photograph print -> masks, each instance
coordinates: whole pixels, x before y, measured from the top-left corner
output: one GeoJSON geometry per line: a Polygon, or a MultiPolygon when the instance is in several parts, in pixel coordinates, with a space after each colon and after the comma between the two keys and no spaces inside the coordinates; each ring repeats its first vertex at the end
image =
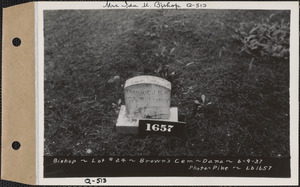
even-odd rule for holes
{"type": "Polygon", "coordinates": [[[44,10],[44,157],[145,157],[161,157],[208,158],[221,157],[290,159],[290,106],[289,101],[290,57],[290,10],[260,10],[194,9],[184,10],[124,9],[114,10],[101,9],[97,10],[44,10]],[[140,119],[145,119],[145,128],[152,133],[141,133],[140,129],[122,128],[116,124],[122,123],[122,111],[124,119],[136,124],[135,115],[143,114],[140,119]],[[134,111],[132,116],[128,115],[137,105],[145,106],[143,111],[134,111]],[[167,117],[153,117],[152,113],[166,112],[167,117]],[[178,134],[170,135],[173,129],[179,129],[178,134]],[[176,123],[172,124],[172,114],[176,119],[176,123]]]}

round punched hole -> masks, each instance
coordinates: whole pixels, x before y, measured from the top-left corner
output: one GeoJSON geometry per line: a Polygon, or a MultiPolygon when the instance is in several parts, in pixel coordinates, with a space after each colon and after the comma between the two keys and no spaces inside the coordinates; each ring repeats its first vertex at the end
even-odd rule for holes
{"type": "Polygon", "coordinates": [[[17,37],[13,39],[12,42],[15,47],[17,47],[21,45],[21,39],[17,37]]]}
{"type": "Polygon", "coordinates": [[[18,150],[21,146],[21,145],[18,141],[14,141],[12,144],[12,148],[15,150],[18,150]]]}

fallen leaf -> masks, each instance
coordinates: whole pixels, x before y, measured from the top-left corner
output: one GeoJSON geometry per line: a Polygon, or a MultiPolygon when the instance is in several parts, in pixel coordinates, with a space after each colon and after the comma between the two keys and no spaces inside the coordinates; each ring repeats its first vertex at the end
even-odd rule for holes
{"type": "Polygon", "coordinates": [[[172,54],[175,49],[175,47],[174,47],[170,50],[170,54],[172,54]]]}
{"type": "Polygon", "coordinates": [[[193,62],[191,62],[185,65],[186,67],[191,65],[195,63],[193,62]]]}
{"type": "Polygon", "coordinates": [[[120,79],[120,76],[114,76],[113,80],[115,80],[115,81],[120,79]]]}
{"type": "Polygon", "coordinates": [[[89,154],[93,153],[92,152],[92,150],[91,149],[87,149],[86,153],[89,154]]]}
{"type": "Polygon", "coordinates": [[[181,64],[185,64],[181,61],[176,59],[175,62],[177,62],[181,64]]]}
{"type": "Polygon", "coordinates": [[[201,98],[203,102],[204,104],[205,102],[205,95],[203,94],[202,93],[201,98]]]}

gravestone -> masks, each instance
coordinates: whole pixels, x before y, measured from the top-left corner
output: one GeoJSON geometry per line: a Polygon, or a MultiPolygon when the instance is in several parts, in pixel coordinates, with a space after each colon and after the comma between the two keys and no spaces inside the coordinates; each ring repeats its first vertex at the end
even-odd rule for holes
{"type": "MultiPolygon", "coordinates": [[[[171,134],[172,124],[166,122],[178,122],[178,111],[177,107],[170,108],[171,98],[171,83],[164,79],[158,77],[152,76],[138,76],[127,80],[124,86],[125,101],[125,105],[121,106],[116,126],[117,133],[124,134],[150,134],[154,132],[161,131],[160,134],[165,132],[171,134]],[[167,124],[161,124],[165,122],[167,124]]],[[[176,132],[179,126],[174,128],[176,132]]]]}
{"type": "Polygon", "coordinates": [[[130,118],[139,119],[143,118],[154,119],[168,119],[170,116],[170,107],[171,87],[171,83],[164,79],[158,77],[150,76],[139,76],[127,80],[124,87],[125,95],[126,113],[126,117],[130,118]]]}

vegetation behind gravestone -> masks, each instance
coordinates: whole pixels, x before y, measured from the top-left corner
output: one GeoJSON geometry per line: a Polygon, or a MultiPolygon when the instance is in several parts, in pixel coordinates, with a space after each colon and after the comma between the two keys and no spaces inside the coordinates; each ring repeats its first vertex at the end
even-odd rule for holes
{"type": "Polygon", "coordinates": [[[237,35],[232,35],[232,37],[243,45],[240,52],[252,56],[260,61],[269,60],[287,60],[289,57],[289,50],[290,24],[283,19],[281,19],[279,23],[278,20],[271,19],[276,15],[272,14],[267,18],[263,18],[261,23],[249,22],[241,22],[240,27],[236,29],[237,35]]]}
{"type": "Polygon", "coordinates": [[[250,156],[289,157],[289,57],[287,52],[282,52],[283,56],[273,55],[263,45],[281,46],[281,51],[290,49],[280,38],[286,38],[288,34],[282,27],[288,27],[289,11],[249,10],[132,10],[128,11],[112,10],[58,10],[56,11],[45,11],[45,81],[45,156],[58,155],[69,156],[92,155],[131,156],[135,155],[182,156],[250,156]],[[171,106],[179,107],[179,118],[188,124],[183,137],[168,137],[153,135],[144,137],[128,135],[118,135],[114,130],[120,105],[124,104],[124,84],[127,79],[139,75],[151,75],[163,77],[172,83],[171,106]],[[260,40],[259,35],[269,34],[263,28],[267,28],[275,39],[260,40]],[[241,52],[241,45],[253,45],[253,51],[241,52]],[[245,25],[251,23],[244,35],[238,33],[243,30],[240,25],[243,21],[245,25]],[[286,33],[275,33],[272,22],[278,22],[276,29],[286,33]],[[268,18],[275,13],[270,22],[262,23],[261,18],[268,18]],[[239,35],[238,44],[232,39],[232,35],[239,35]],[[263,51],[263,56],[256,50],[263,51]],[[259,27],[255,32],[250,30],[259,27]],[[259,41],[260,45],[254,42],[259,41]]]}

